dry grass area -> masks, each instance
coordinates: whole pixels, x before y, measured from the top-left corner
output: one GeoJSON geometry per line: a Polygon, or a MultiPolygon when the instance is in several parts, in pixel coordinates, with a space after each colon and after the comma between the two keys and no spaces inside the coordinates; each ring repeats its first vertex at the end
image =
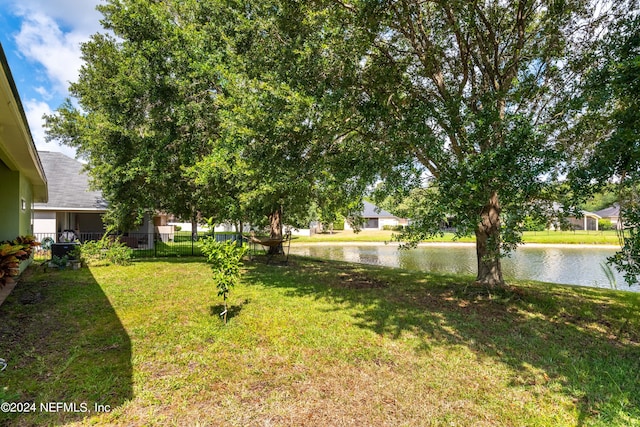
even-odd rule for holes
{"type": "Polygon", "coordinates": [[[218,316],[222,308],[207,266],[199,258],[137,262],[127,267],[99,267],[74,271],[31,271],[0,309],[0,354],[10,366],[0,374],[0,401],[86,403],[90,411],[45,413],[39,410],[23,414],[0,413],[0,425],[108,425],[139,426],[191,425],[222,426],[624,426],[640,425],[640,294],[520,282],[504,289],[487,290],[470,284],[471,278],[435,275],[293,257],[289,267],[248,263],[242,284],[231,291],[229,322],[225,327],[218,316]],[[109,406],[109,412],[95,412],[95,404],[109,406]]]}

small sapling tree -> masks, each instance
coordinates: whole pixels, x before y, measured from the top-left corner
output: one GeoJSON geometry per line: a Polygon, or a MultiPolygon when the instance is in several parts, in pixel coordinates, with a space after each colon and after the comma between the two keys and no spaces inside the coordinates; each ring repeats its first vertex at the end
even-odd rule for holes
{"type": "Polygon", "coordinates": [[[218,296],[222,296],[224,301],[224,310],[220,314],[226,325],[227,319],[227,301],[230,288],[238,282],[241,274],[242,259],[247,249],[245,246],[238,246],[234,241],[218,242],[213,237],[208,237],[201,242],[201,249],[212,269],[214,280],[218,289],[218,296]]]}

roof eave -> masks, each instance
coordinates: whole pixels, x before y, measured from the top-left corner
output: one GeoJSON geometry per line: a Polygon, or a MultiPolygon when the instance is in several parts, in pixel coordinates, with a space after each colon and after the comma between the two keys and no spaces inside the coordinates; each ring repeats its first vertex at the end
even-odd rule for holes
{"type": "Polygon", "coordinates": [[[31,182],[33,189],[33,201],[38,202],[48,202],[47,180],[31,134],[21,101],[3,49],[0,43],[0,65],[2,72],[0,79],[0,116],[2,120],[0,124],[0,159],[12,170],[19,171],[31,182]]]}
{"type": "Polygon", "coordinates": [[[33,208],[34,211],[53,211],[76,212],[87,212],[104,213],[108,212],[106,208],[89,208],[67,207],[61,207],[39,206],[35,205],[33,208]]]}

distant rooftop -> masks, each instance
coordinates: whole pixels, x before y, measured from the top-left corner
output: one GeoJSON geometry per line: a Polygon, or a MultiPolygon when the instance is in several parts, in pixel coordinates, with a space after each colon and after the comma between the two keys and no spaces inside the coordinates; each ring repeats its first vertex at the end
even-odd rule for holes
{"type": "Polygon", "coordinates": [[[620,213],[620,207],[617,203],[607,208],[600,210],[596,212],[595,213],[602,217],[619,217],[620,213]]]}
{"type": "Polygon", "coordinates": [[[375,218],[392,217],[396,216],[384,210],[379,208],[373,204],[364,200],[363,202],[364,207],[362,215],[363,218],[375,218]]]}
{"type": "Polygon", "coordinates": [[[84,165],[80,162],[61,153],[55,152],[40,151],[39,155],[48,181],[48,188],[49,194],[48,203],[34,203],[34,210],[61,210],[84,211],[103,211],[107,210],[107,204],[100,191],[90,190],[89,177],[83,169],[84,165]]]}

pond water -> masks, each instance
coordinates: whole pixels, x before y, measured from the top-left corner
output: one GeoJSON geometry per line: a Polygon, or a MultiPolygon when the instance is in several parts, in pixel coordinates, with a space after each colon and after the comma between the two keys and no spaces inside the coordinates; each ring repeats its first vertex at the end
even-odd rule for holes
{"type": "MultiPolygon", "coordinates": [[[[311,245],[291,245],[291,254],[360,263],[394,267],[412,270],[475,275],[477,266],[474,246],[465,244],[437,245],[422,245],[416,249],[399,250],[397,245],[374,244],[370,245],[346,244],[315,244],[311,245]]],[[[615,248],[589,247],[552,246],[520,246],[510,257],[503,259],[503,273],[506,278],[532,280],[556,283],[608,288],[612,287],[602,267],[605,263],[607,257],[615,253],[615,248]]],[[[640,285],[629,287],[620,273],[613,269],[618,289],[640,292],[640,285]]]]}

